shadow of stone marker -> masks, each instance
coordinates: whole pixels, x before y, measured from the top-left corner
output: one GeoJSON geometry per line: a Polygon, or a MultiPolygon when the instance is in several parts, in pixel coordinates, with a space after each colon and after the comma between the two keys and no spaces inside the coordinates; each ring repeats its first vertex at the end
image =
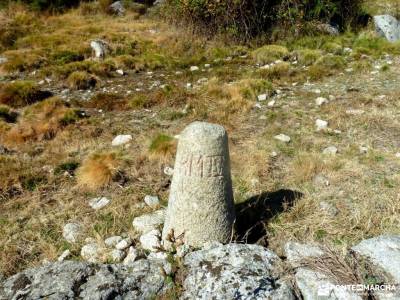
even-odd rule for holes
{"type": "Polygon", "coordinates": [[[180,136],[178,146],[165,223],[162,236],[164,246],[168,249],[171,245],[169,236],[181,237],[185,244],[194,247],[201,247],[207,242],[217,241],[223,243],[228,243],[231,238],[235,214],[234,207],[227,133],[223,126],[201,122],[194,122],[185,128],[180,136]]]}

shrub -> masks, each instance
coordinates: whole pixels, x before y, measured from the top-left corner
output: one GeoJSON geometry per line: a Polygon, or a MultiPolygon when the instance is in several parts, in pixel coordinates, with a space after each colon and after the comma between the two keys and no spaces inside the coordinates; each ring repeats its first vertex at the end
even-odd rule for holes
{"type": "Polygon", "coordinates": [[[95,86],[97,82],[96,78],[88,73],[84,71],[77,71],[70,74],[67,80],[68,84],[71,89],[80,90],[84,90],[89,89],[95,86]]]}
{"type": "Polygon", "coordinates": [[[273,62],[277,60],[282,60],[286,58],[289,54],[289,52],[287,48],[283,46],[277,45],[267,45],[253,51],[252,56],[254,60],[257,64],[264,65],[273,62]]]}
{"type": "Polygon", "coordinates": [[[223,33],[238,38],[247,40],[252,37],[269,30],[274,26],[279,24],[286,28],[292,27],[297,29],[305,28],[307,23],[317,20],[325,22],[333,20],[342,27],[347,23],[352,23],[360,13],[362,0],[296,0],[292,1],[282,0],[270,1],[272,0],[262,0],[258,1],[250,0],[237,1],[233,0],[223,0],[219,1],[211,0],[166,0],[163,11],[167,18],[171,20],[177,20],[195,25],[195,29],[208,34],[223,33]]]}
{"type": "Polygon", "coordinates": [[[0,87],[0,104],[4,104],[16,108],[21,107],[35,103],[43,100],[50,97],[52,94],[51,92],[39,90],[36,85],[32,82],[28,81],[15,81],[17,82],[7,83],[0,87]]]}

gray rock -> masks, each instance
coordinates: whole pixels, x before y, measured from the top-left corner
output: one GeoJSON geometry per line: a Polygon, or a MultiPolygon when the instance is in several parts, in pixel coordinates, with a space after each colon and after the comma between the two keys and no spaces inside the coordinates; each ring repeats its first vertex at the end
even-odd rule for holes
{"type": "Polygon", "coordinates": [[[173,231],[175,238],[182,235],[185,243],[194,247],[200,247],[206,242],[215,240],[225,243],[230,241],[233,223],[235,218],[229,154],[227,133],[222,126],[200,122],[194,122],[184,129],[179,140],[165,224],[163,231],[163,242],[168,249],[169,237],[173,231]]]}
{"type": "Polygon", "coordinates": [[[97,39],[98,40],[95,40],[91,41],[90,45],[94,53],[94,57],[97,59],[104,59],[106,56],[110,51],[110,46],[105,41],[97,39]]]}
{"type": "Polygon", "coordinates": [[[160,251],[157,249],[161,247],[160,239],[161,233],[158,229],[155,229],[148,232],[140,237],[140,242],[143,249],[146,250],[154,252],[160,251]]]}
{"type": "Polygon", "coordinates": [[[347,290],[343,288],[338,287],[332,280],[322,273],[303,268],[301,268],[296,271],[295,277],[296,283],[302,295],[304,300],[317,300],[321,299],[326,300],[363,300],[360,296],[347,290]]]}
{"type": "Polygon", "coordinates": [[[126,238],[122,240],[116,244],[115,248],[119,250],[124,250],[128,248],[132,245],[133,242],[131,238],[127,237],[129,238],[126,238]]]}
{"type": "Polygon", "coordinates": [[[82,228],[80,224],[74,223],[67,223],[63,228],[63,235],[64,239],[71,243],[75,243],[79,241],[82,237],[82,228]]]}
{"type": "Polygon", "coordinates": [[[109,6],[110,11],[114,13],[115,15],[122,16],[124,15],[126,10],[125,9],[123,3],[121,1],[117,1],[113,3],[109,6]]]}
{"type": "Polygon", "coordinates": [[[123,262],[124,265],[128,265],[134,263],[136,259],[137,259],[139,255],[138,251],[134,247],[130,247],[128,250],[127,256],[125,258],[123,262]]]}
{"type": "Polygon", "coordinates": [[[334,146],[330,146],[328,147],[323,150],[323,154],[326,155],[336,155],[338,153],[338,149],[334,146]]]}
{"type": "Polygon", "coordinates": [[[102,248],[98,245],[95,243],[89,243],[91,244],[84,245],[81,250],[81,255],[83,259],[91,263],[96,263],[100,262],[102,253],[104,252],[102,248]]]}
{"type": "Polygon", "coordinates": [[[132,224],[135,230],[139,231],[141,233],[146,233],[161,226],[164,222],[165,218],[165,211],[166,210],[163,209],[156,211],[153,213],[144,215],[137,217],[133,220],[132,224]]]}
{"type": "Polygon", "coordinates": [[[89,206],[95,210],[99,210],[105,207],[112,201],[105,197],[100,197],[98,198],[94,198],[89,201],[89,206]]]}
{"type": "Polygon", "coordinates": [[[51,264],[33,269],[30,269],[11,277],[0,284],[0,299],[23,299],[27,300],[46,299],[52,300],[67,299],[83,299],[87,300],[110,299],[151,299],[166,292],[168,287],[164,281],[164,276],[159,269],[163,266],[158,262],[154,261],[141,260],[127,266],[119,265],[95,265],[86,263],[69,261],[51,264]]]}
{"type": "Polygon", "coordinates": [[[106,246],[112,248],[114,248],[122,239],[122,237],[120,236],[113,236],[108,238],[104,241],[106,246]]]}
{"type": "Polygon", "coordinates": [[[57,261],[61,262],[67,259],[71,254],[70,250],[66,250],[58,257],[57,261]]]}
{"type": "Polygon", "coordinates": [[[332,217],[334,217],[338,215],[339,214],[339,210],[333,205],[327,202],[323,201],[322,200],[319,204],[321,211],[332,217]]]}
{"type": "Polygon", "coordinates": [[[258,245],[232,244],[224,245],[220,245],[211,249],[193,252],[187,255],[184,260],[184,264],[187,268],[187,275],[183,284],[184,290],[182,299],[250,299],[275,299],[277,300],[294,299],[292,292],[289,286],[280,280],[274,275],[275,269],[279,264],[280,260],[276,254],[258,245]]]}
{"type": "Polygon", "coordinates": [[[112,146],[119,146],[127,144],[131,142],[133,138],[132,135],[119,135],[115,137],[112,142],[112,146]]]}
{"type": "Polygon", "coordinates": [[[284,247],[285,256],[286,256],[288,262],[294,267],[298,267],[305,258],[313,258],[318,257],[323,255],[324,253],[321,248],[316,245],[305,244],[301,244],[296,242],[287,242],[284,247]]]}
{"type": "Polygon", "coordinates": [[[388,41],[393,42],[400,40],[400,23],[397,19],[392,16],[388,15],[380,15],[374,17],[375,28],[377,32],[380,36],[385,37],[388,41]]]}
{"type": "Polygon", "coordinates": [[[282,142],[287,143],[289,143],[291,140],[292,139],[288,136],[284,134],[280,134],[275,136],[274,135],[274,139],[275,139],[282,142]]]}
{"type": "Polygon", "coordinates": [[[113,262],[115,263],[119,263],[123,261],[126,256],[126,255],[125,251],[116,249],[115,249],[111,251],[110,256],[113,262]]]}
{"type": "Polygon", "coordinates": [[[6,63],[8,60],[6,57],[0,57],[0,65],[6,63]]]}
{"type": "Polygon", "coordinates": [[[146,195],[144,199],[144,202],[149,206],[155,208],[153,207],[158,207],[160,203],[160,201],[158,197],[156,196],[146,195]]]}
{"type": "Polygon", "coordinates": [[[370,259],[371,263],[379,267],[392,277],[394,280],[393,284],[396,284],[400,282],[400,235],[384,235],[369,239],[363,241],[351,249],[355,252],[370,259]]]}
{"type": "Polygon", "coordinates": [[[326,23],[322,24],[321,23],[318,27],[318,29],[322,32],[330,35],[335,36],[339,35],[339,29],[336,27],[330,24],[326,23]]]}

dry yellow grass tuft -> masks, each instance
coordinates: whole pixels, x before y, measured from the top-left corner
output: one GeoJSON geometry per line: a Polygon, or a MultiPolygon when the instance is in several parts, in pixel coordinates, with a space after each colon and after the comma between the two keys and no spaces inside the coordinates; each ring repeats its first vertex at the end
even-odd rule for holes
{"type": "Polygon", "coordinates": [[[79,186],[85,189],[91,190],[95,190],[99,189],[108,185],[112,182],[114,177],[119,173],[122,165],[122,161],[118,157],[117,153],[97,153],[92,155],[84,161],[82,165],[78,168],[77,173],[77,182],[79,186]]]}
{"type": "Polygon", "coordinates": [[[51,139],[63,128],[69,124],[73,123],[79,119],[79,115],[77,111],[68,107],[57,97],[53,97],[28,107],[24,110],[23,115],[19,121],[6,133],[4,139],[6,144],[11,146],[19,144],[29,140],[36,140],[51,139]]]}

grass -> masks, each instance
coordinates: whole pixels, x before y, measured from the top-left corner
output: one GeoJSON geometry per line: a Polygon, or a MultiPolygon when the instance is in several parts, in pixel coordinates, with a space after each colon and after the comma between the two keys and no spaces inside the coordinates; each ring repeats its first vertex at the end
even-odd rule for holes
{"type": "Polygon", "coordinates": [[[94,191],[111,184],[116,175],[120,172],[121,162],[116,153],[96,153],[87,158],[77,170],[77,180],[78,186],[85,189],[94,191]]]}
{"type": "Polygon", "coordinates": [[[277,45],[267,45],[253,51],[252,56],[254,60],[257,64],[263,65],[274,62],[277,60],[282,60],[288,57],[289,56],[289,52],[287,48],[283,46],[277,45]]]}
{"type": "Polygon", "coordinates": [[[82,90],[93,88],[96,84],[97,82],[96,78],[84,71],[75,71],[69,75],[67,80],[68,84],[71,89],[82,90]]]}
{"type": "MultiPolygon", "coordinates": [[[[206,39],[147,16],[138,19],[136,13],[128,12],[125,17],[117,18],[103,14],[94,6],[69,11],[64,14],[35,17],[35,28],[24,20],[12,43],[3,43],[1,55],[10,59],[1,69],[0,145],[12,151],[0,156],[0,269],[7,277],[27,267],[40,265],[45,259],[54,260],[66,249],[70,249],[77,260],[83,244],[71,245],[59,238],[64,225],[72,221],[81,223],[87,236],[103,240],[112,235],[128,233],[135,241],[138,237],[131,226],[132,218],[152,210],[138,205],[146,194],[156,194],[167,200],[169,179],[163,172],[166,166],[173,167],[176,142],[174,138],[189,122],[202,120],[224,125],[229,134],[232,174],[236,202],[244,202],[253,196],[285,189],[302,192],[303,196],[274,216],[267,222],[269,247],[280,254],[285,240],[320,242],[340,250],[365,238],[387,233],[399,233],[399,200],[396,188],[400,183],[397,172],[400,163],[395,154],[399,152],[398,85],[395,79],[399,77],[400,69],[395,56],[399,54],[399,46],[374,36],[368,27],[359,33],[346,32],[338,36],[312,36],[295,38],[257,49],[254,45],[240,46],[218,39],[206,39]],[[91,60],[90,40],[101,37],[109,43],[112,50],[104,61],[91,60]],[[133,141],[117,153],[112,150],[111,141],[118,134],[132,134],[133,141]],[[88,199],[104,195],[113,201],[98,213],[87,206],[88,199]],[[337,207],[338,213],[334,218],[320,210],[321,200],[337,207]],[[86,79],[95,77],[98,83],[87,91],[80,90],[80,77],[86,79]],[[35,92],[48,89],[63,98],[38,99],[35,92]],[[315,132],[315,119],[329,120],[329,131],[315,132]],[[333,145],[339,149],[337,156],[322,156],[322,150],[333,145]],[[282,133],[289,135],[292,140],[290,144],[281,143],[272,137],[282,133]],[[317,96],[335,99],[320,107],[315,106],[317,96]],[[330,184],[321,186],[314,179],[322,175],[330,184]],[[53,81],[39,86],[35,84],[46,77],[53,81]],[[359,148],[362,144],[368,146],[368,154],[360,153],[359,148]],[[119,76],[114,70],[122,68],[127,75],[119,76]],[[267,101],[258,101],[259,94],[267,94],[267,101]],[[189,72],[192,65],[199,66],[199,72],[189,72]],[[260,68],[257,64],[271,64],[270,69],[260,68]],[[69,93],[63,92],[68,86],[72,84],[69,93]],[[276,101],[272,107],[267,104],[272,100],[276,101]]],[[[24,12],[20,17],[10,13],[4,18],[16,27],[24,12]]]]}
{"type": "Polygon", "coordinates": [[[0,86],[0,104],[4,104],[16,108],[23,107],[34,103],[50,97],[52,94],[47,91],[41,91],[33,82],[29,81],[16,81],[11,83],[7,83],[0,86]]]}

